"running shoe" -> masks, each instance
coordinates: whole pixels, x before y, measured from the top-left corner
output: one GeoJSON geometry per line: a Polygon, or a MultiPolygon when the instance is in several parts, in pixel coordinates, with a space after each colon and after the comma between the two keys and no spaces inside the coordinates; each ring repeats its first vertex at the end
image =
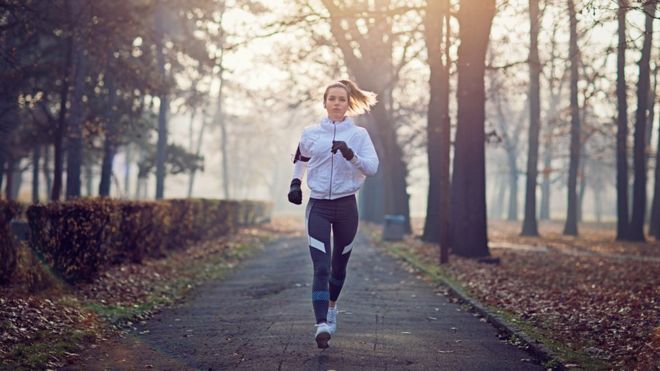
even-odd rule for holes
{"type": "Polygon", "coordinates": [[[328,342],[331,337],[330,328],[327,323],[321,323],[316,325],[316,333],[315,337],[317,344],[318,348],[324,349],[329,347],[328,342]]]}

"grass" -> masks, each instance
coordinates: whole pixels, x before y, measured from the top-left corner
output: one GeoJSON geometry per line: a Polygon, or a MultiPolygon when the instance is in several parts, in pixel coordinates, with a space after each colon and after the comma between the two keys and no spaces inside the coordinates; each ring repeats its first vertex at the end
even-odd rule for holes
{"type": "MultiPolygon", "coordinates": [[[[583,352],[576,351],[563,344],[562,342],[552,338],[551,334],[516,315],[514,313],[487,304],[486,308],[491,312],[499,316],[505,323],[513,324],[530,338],[541,343],[548,349],[555,354],[567,364],[579,365],[580,368],[588,370],[598,370],[607,368],[608,364],[602,360],[593,357],[583,352]]],[[[441,266],[426,261],[406,247],[405,244],[394,242],[383,242],[373,236],[371,241],[383,247],[392,255],[406,262],[426,276],[432,283],[450,286],[461,295],[477,302],[469,293],[469,289],[449,275],[441,266]]],[[[554,358],[544,363],[545,368],[556,369],[562,366],[558,360],[554,358]]],[[[520,345],[521,341],[514,333],[508,340],[514,344],[520,345]]]]}
{"type": "Polygon", "coordinates": [[[93,341],[96,335],[90,331],[79,330],[75,329],[63,334],[54,334],[46,332],[39,332],[30,344],[19,344],[14,347],[7,358],[8,363],[0,366],[0,370],[21,370],[44,369],[47,364],[55,358],[59,358],[68,353],[74,353],[80,350],[80,344],[86,342],[93,341]]]}
{"type": "Polygon", "coordinates": [[[258,245],[238,244],[221,256],[216,255],[195,264],[188,265],[181,271],[181,275],[177,278],[159,283],[155,290],[144,301],[128,306],[107,305],[99,302],[89,302],[84,305],[116,327],[123,327],[136,318],[141,317],[156,309],[184,299],[189,291],[199,284],[209,281],[223,279],[234,268],[235,264],[229,263],[227,259],[244,259],[254,254],[258,245]]]}

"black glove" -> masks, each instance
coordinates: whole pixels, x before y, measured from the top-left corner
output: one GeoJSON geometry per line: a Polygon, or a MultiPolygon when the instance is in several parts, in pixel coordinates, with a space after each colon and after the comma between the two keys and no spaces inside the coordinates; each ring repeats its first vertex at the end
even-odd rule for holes
{"type": "Polygon", "coordinates": [[[333,141],[333,145],[331,151],[334,154],[339,150],[344,158],[349,161],[353,159],[354,155],[354,153],[347,145],[344,141],[333,141]]]}
{"type": "Polygon", "coordinates": [[[290,186],[290,190],[288,194],[288,198],[289,202],[299,205],[302,203],[302,199],[301,180],[297,178],[294,178],[291,182],[290,186]]]}

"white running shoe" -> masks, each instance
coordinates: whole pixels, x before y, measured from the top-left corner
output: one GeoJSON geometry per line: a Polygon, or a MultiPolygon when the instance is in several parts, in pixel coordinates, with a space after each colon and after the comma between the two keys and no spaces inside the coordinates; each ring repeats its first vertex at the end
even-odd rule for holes
{"type": "Polygon", "coordinates": [[[337,325],[337,315],[338,311],[336,305],[334,308],[330,307],[328,308],[327,317],[327,321],[330,331],[331,334],[335,334],[337,325]]]}
{"type": "Polygon", "coordinates": [[[321,323],[316,325],[316,332],[315,337],[317,344],[318,348],[324,349],[329,347],[328,342],[331,337],[330,328],[327,323],[321,323]]]}

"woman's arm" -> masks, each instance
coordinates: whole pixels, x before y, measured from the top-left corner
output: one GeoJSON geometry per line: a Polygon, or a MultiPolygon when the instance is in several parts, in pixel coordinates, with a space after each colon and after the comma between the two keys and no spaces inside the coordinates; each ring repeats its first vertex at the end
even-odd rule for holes
{"type": "Polygon", "coordinates": [[[355,156],[349,161],[355,166],[366,176],[371,176],[376,174],[379,164],[379,160],[373,144],[367,131],[364,128],[362,138],[359,148],[355,149],[355,156]]]}

